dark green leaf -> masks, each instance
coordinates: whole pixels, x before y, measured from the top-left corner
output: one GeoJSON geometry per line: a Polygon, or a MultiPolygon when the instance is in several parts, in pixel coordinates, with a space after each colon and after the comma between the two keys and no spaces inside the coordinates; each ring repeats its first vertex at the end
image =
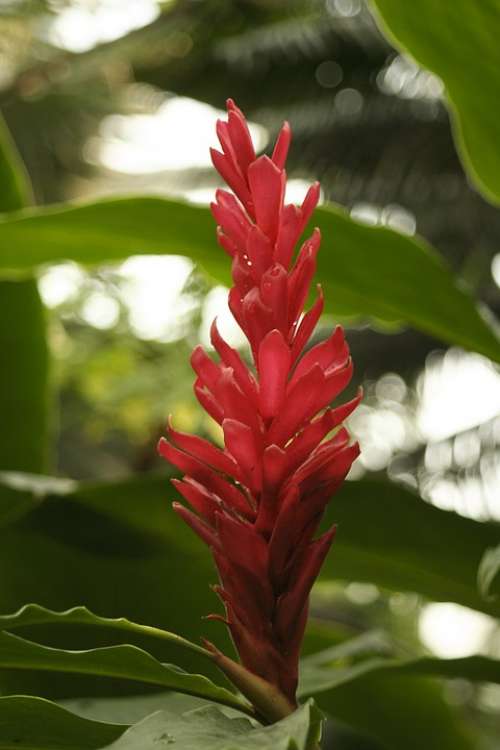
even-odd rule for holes
{"type": "Polygon", "coordinates": [[[365,635],[351,640],[302,660],[299,693],[304,697],[332,690],[346,683],[358,680],[369,674],[387,677],[404,675],[413,676],[430,676],[465,679],[476,682],[489,682],[500,684],[500,660],[478,655],[464,658],[444,659],[428,657],[400,660],[377,657],[361,660],[351,665],[344,665],[347,656],[358,656],[374,646],[365,635]]]}
{"type": "Polygon", "coordinates": [[[368,675],[355,681],[343,684],[334,690],[319,694],[316,699],[319,707],[330,715],[377,739],[386,750],[476,750],[477,746],[471,735],[463,717],[444,699],[441,687],[427,678],[395,676],[388,678],[372,675],[368,675]]]}
{"type": "MultiPolygon", "coordinates": [[[[27,477],[19,496],[27,515],[0,529],[0,611],[9,612],[34,599],[51,609],[62,610],[82,603],[106,617],[122,616],[182,634],[197,643],[203,634],[227,652],[230,647],[223,626],[201,620],[202,616],[220,608],[208,585],[217,579],[209,552],[172,511],[168,502],[176,497],[166,477],[144,476],[114,484],[82,485],[71,489],[57,482],[53,485],[31,479],[36,505],[30,510],[27,477]]],[[[367,480],[347,483],[331,503],[327,523],[338,522],[337,538],[325,564],[323,578],[368,581],[390,589],[414,591],[435,600],[452,601],[498,616],[500,603],[484,600],[477,591],[476,572],[483,552],[498,542],[498,524],[480,523],[432,507],[397,485],[367,480]]],[[[58,674],[34,683],[32,676],[4,672],[0,680],[9,692],[35,690],[49,697],[85,695],[105,687],[74,677],[65,681],[58,674]]],[[[40,625],[26,637],[69,648],[85,648],[97,643],[78,628],[39,635],[40,625]]],[[[155,654],[163,661],[179,661],[188,672],[200,670],[200,658],[155,639],[155,654]]],[[[138,638],[133,641],[149,650],[152,640],[138,638]]],[[[15,490],[10,482],[9,495],[15,490]]]]}
{"type": "Polygon", "coordinates": [[[481,595],[486,599],[494,599],[500,597],[500,546],[486,550],[480,562],[478,570],[478,584],[481,595]]]}
{"type": "MultiPolygon", "coordinates": [[[[373,630],[302,659],[299,692],[302,697],[313,694],[321,708],[330,715],[353,726],[375,738],[390,750],[419,750],[424,747],[432,750],[471,750],[474,746],[460,717],[443,698],[442,688],[429,679],[428,675],[447,677],[466,677],[470,679],[499,681],[498,662],[480,657],[452,660],[420,659],[397,661],[393,658],[394,646],[385,634],[373,630]]],[[[317,635],[311,639],[317,643],[317,635]]]]}
{"type": "Polygon", "coordinates": [[[203,675],[190,674],[174,665],[161,663],[142,649],[129,645],[120,645],[82,651],[72,651],[53,648],[32,642],[4,631],[0,635],[0,666],[4,668],[26,670],[39,670],[93,675],[103,677],[111,677],[142,682],[199,697],[248,712],[248,705],[229,691],[216,685],[203,675]]]}
{"type": "MultiPolygon", "coordinates": [[[[318,279],[325,286],[326,312],[357,317],[372,317],[392,323],[402,321],[449,342],[474,349],[496,360],[500,360],[500,344],[495,335],[480,315],[472,299],[457,283],[438,255],[421,240],[407,237],[386,228],[370,228],[354,221],[340,208],[331,206],[317,210],[315,220],[322,229],[324,237],[323,249],[319,256],[318,279]]],[[[214,223],[207,208],[156,198],[131,198],[104,201],[78,206],[43,208],[6,218],[0,225],[0,270],[23,272],[43,264],[69,259],[86,264],[117,261],[134,254],[169,253],[187,255],[207,270],[215,279],[227,283],[229,279],[229,261],[214,239],[214,223]]]]}
{"type": "Polygon", "coordinates": [[[98,722],[77,716],[62,708],[44,699],[24,696],[13,696],[11,697],[0,697],[0,750],[12,750],[17,747],[23,750],[87,750],[101,748],[117,739],[128,727],[98,722]]]}
{"type": "Polygon", "coordinates": [[[62,612],[56,612],[36,604],[27,604],[15,613],[11,615],[0,615],[0,630],[11,630],[31,625],[49,624],[56,625],[73,625],[78,624],[124,631],[130,633],[138,634],[166,641],[174,645],[209,657],[209,653],[203,648],[174,633],[150,626],[138,624],[124,618],[108,618],[96,615],[85,607],[78,606],[62,612]]]}
{"type": "MultiPolygon", "coordinates": [[[[26,571],[30,572],[34,585],[29,594],[44,587],[39,584],[43,578],[62,582],[67,577],[56,557],[51,561],[50,546],[67,558],[75,574],[66,587],[58,585],[55,590],[66,591],[56,604],[53,596],[40,603],[58,609],[77,604],[71,594],[109,616],[109,610],[96,606],[79,568],[84,560],[93,566],[89,548],[99,557],[100,575],[96,573],[94,585],[108,587],[106,576],[114,568],[113,559],[123,560],[123,579],[130,582],[151,566],[151,586],[161,582],[165,565],[172,565],[174,574],[168,577],[169,587],[185,576],[186,586],[179,588],[179,595],[191,585],[200,595],[214,575],[209,554],[199,541],[171,510],[167,501],[176,497],[167,477],[149,475],[113,484],[74,484],[74,489],[31,479],[32,494],[37,497],[37,507],[31,510],[26,497],[31,482],[27,477],[19,496],[28,511],[24,524],[13,524],[5,532],[4,548],[10,535],[29,530],[46,549],[45,555],[38,554],[45,562],[38,578],[38,566],[31,562],[31,547],[16,553],[26,562],[9,573],[26,592],[26,571]],[[128,545],[120,545],[122,534],[128,545]],[[101,527],[103,531],[102,541],[98,534],[101,527]]],[[[337,538],[324,567],[323,577],[372,582],[391,589],[415,591],[435,600],[453,601],[494,615],[499,613],[499,604],[484,601],[477,591],[476,572],[484,550],[497,544],[499,524],[473,521],[429,505],[401,486],[386,482],[364,480],[347,483],[332,501],[327,512],[326,525],[338,523],[337,538]]],[[[165,617],[152,616],[152,608],[147,618],[132,613],[120,596],[124,614],[134,620],[142,619],[165,627],[165,617]]],[[[8,479],[9,498],[14,486],[10,476],[4,475],[4,482],[8,479]]],[[[215,602],[207,591],[202,607],[215,602]]],[[[14,604],[12,596],[7,608],[14,609],[23,602],[14,604]]],[[[184,633],[183,628],[166,628],[184,633]]]]}
{"type": "Polygon", "coordinates": [[[485,602],[478,593],[476,577],[478,566],[485,549],[497,543],[500,531],[499,524],[480,522],[464,518],[455,513],[441,510],[426,503],[409,491],[393,483],[366,480],[346,483],[339,494],[331,502],[327,512],[326,524],[338,523],[338,528],[335,542],[324,566],[323,576],[348,580],[367,581],[395,590],[415,591],[435,601],[452,601],[496,616],[500,616],[500,604],[496,602],[485,602]]]}
{"type": "Polygon", "coordinates": [[[43,472],[47,462],[48,420],[48,355],[44,314],[36,283],[30,279],[16,281],[10,280],[0,280],[1,315],[0,320],[0,350],[2,354],[2,365],[0,369],[0,412],[2,416],[2,431],[0,437],[0,468],[9,470],[43,472]]]}
{"type": "MultiPolygon", "coordinates": [[[[27,512],[24,517],[0,529],[0,612],[12,612],[32,599],[54,610],[64,610],[82,603],[106,617],[124,617],[179,633],[197,643],[203,634],[227,652],[229,645],[223,626],[202,621],[202,617],[219,606],[208,585],[217,581],[209,553],[175,516],[168,501],[174,497],[167,476],[150,485],[143,478],[115,485],[81,487],[81,494],[70,491],[60,482],[55,482],[50,490],[46,481],[31,478],[34,507],[29,509],[26,486],[18,490],[21,503],[27,512]]],[[[7,692],[33,692],[51,697],[74,696],[108,693],[121,694],[128,687],[122,683],[58,674],[36,674],[4,671],[0,676],[0,685],[7,692]]],[[[57,630],[40,625],[24,635],[49,644],[71,648],[87,648],[95,645],[98,634],[77,626],[57,630]]],[[[200,656],[176,649],[166,642],[155,641],[155,654],[163,661],[179,662],[187,671],[199,671],[200,656]]],[[[133,642],[149,650],[152,639],[136,636],[133,642]]],[[[12,508],[14,490],[11,475],[8,488],[9,502],[12,508]]],[[[99,634],[99,643],[108,644],[110,633],[99,634]]],[[[213,668],[206,671],[217,679],[218,672],[213,668]]],[[[20,487],[20,477],[16,475],[16,486],[20,487]]],[[[112,642],[120,640],[117,632],[112,642]]]]}
{"type": "Polygon", "coordinates": [[[500,140],[500,111],[498,104],[500,49],[498,42],[498,31],[500,27],[500,6],[497,0],[483,0],[477,3],[466,0],[414,0],[408,3],[397,0],[371,0],[382,18],[381,28],[396,46],[408,51],[421,65],[431,70],[443,80],[449,98],[456,139],[464,164],[477,184],[487,197],[496,202],[500,202],[500,155],[498,147],[500,140]]]}
{"type": "MultiPolygon", "coordinates": [[[[47,454],[48,420],[48,357],[43,309],[35,281],[28,278],[17,281],[4,279],[0,281],[1,314],[0,319],[0,350],[2,354],[2,365],[0,369],[0,412],[2,420],[2,430],[0,438],[0,469],[41,472],[45,469],[47,454]]],[[[31,189],[20,160],[3,121],[0,116],[0,211],[11,211],[25,206],[31,199],[31,189]]],[[[13,252],[24,253],[21,247],[13,252]]],[[[5,250],[12,249],[6,243],[5,250]]]]}
{"type": "Polygon", "coordinates": [[[321,718],[314,704],[308,703],[288,717],[269,727],[257,727],[245,718],[229,718],[218,708],[211,706],[196,709],[180,715],[176,712],[162,711],[156,713],[129,729],[116,741],[109,746],[109,750],[155,750],[164,744],[177,746],[183,750],[312,750],[318,738],[321,718]]]}

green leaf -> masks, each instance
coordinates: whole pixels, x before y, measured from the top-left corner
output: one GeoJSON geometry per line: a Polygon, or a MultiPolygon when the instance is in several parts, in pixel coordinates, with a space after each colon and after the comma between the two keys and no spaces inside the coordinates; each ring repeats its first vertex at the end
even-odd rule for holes
{"type": "Polygon", "coordinates": [[[442,79],[448,96],[457,144],[466,168],[485,195],[494,202],[500,202],[500,109],[498,105],[498,91],[500,83],[500,46],[498,42],[498,30],[500,26],[500,5],[498,0],[482,0],[478,3],[467,0],[414,0],[408,3],[397,0],[371,0],[382,20],[381,29],[395,45],[410,53],[418,63],[432,71],[442,79]]]}
{"type": "Polygon", "coordinates": [[[82,651],[71,651],[44,646],[3,631],[0,635],[0,667],[9,669],[50,671],[118,678],[142,682],[210,700],[249,713],[248,705],[231,692],[214,684],[206,676],[189,674],[173,664],[163,664],[143,650],[131,645],[120,645],[82,651]]]}
{"type": "Polygon", "coordinates": [[[2,189],[0,199],[0,211],[4,212],[15,211],[33,203],[31,184],[23,163],[18,153],[14,142],[3,119],[0,114],[0,185],[2,189]]]}
{"type": "MultiPolygon", "coordinates": [[[[82,603],[106,617],[121,617],[176,632],[196,642],[204,634],[226,652],[231,648],[223,626],[202,621],[202,617],[219,606],[209,587],[216,579],[209,552],[176,518],[168,501],[174,497],[167,475],[150,486],[142,477],[123,483],[103,485],[84,485],[77,491],[56,480],[50,484],[43,478],[26,477],[22,486],[19,475],[9,475],[9,506],[13,508],[13,493],[17,492],[25,514],[0,529],[0,612],[11,612],[33,599],[54,610],[64,610],[82,603]],[[29,507],[28,482],[32,487],[33,507],[29,507]]],[[[37,693],[52,698],[132,691],[132,686],[61,674],[26,673],[5,671],[0,674],[0,691],[37,693]]],[[[108,645],[111,632],[98,634],[85,627],[60,628],[54,635],[54,626],[39,626],[24,635],[59,647],[86,648],[96,645],[96,635],[100,644],[108,645]]],[[[155,655],[163,661],[177,662],[188,671],[199,671],[199,655],[177,649],[167,642],[155,641],[155,655]]],[[[147,649],[151,646],[151,638],[136,636],[133,642],[147,649]]],[[[217,669],[208,664],[207,674],[218,677],[217,669]]],[[[4,492],[0,484],[0,509],[4,492]]],[[[112,642],[120,641],[119,632],[112,642]]]]}
{"type": "Polygon", "coordinates": [[[500,597],[500,544],[499,546],[486,550],[480,562],[478,570],[478,585],[481,595],[486,599],[492,600],[500,597]]]}
{"type": "MultiPolygon", "coordinates": [[[[118,724],[135,724],[152,714],[162,710],[167,710],[172,713],[181,714],[210,704],[201,699],[183,694],[171,692],[161,692],[150,695],[133,695],[122,697],[102,697],[98,698],[90,697],[60,701],[60,705],[78,716],[100,722],[108,722],[118,724]]],[[[239,715],[232,709],[224,708],[224,712],[228,715],[239,715]]]]}
{"type": "MultiPolygon", "coordinates": [[[[407,237],[389,229],[368,227],[353,220],[340,207],[330,206],[316,211],[315,220],[324,233],[323,251],[319,254],[318,279],[325,286],[326,312],[357,317],[372,317],[392,323],[399,320],[451,343],[474,349],[500,362],[500,343],[478,311],[471,297],[458,284],[437,254],[423,240],[407,237]]],[[[0,225],[0,270],[7,272],[26,272],[42,264],[69,259],[85,264],[96,264],[121,260],[129,255],[167,253],[187,255],[204,268],[219,282],[229,283],[229,263],[226,255],[217,245],[214,236],[214,224],[208,209],[179,202],[144,197],[109,200],[83,205],[43,208],[4,218],[0,225]]]]}
{"type": "MultiPolygon", "coordinates": [[[[0,298],[2,302],[2,313],[0,317],[0,350],[2,354],[2,365],[0,369],[0,413],[2,417],[2,430],[0,438],[0,469],[41,472],[45,469],[47,454],[48,422],[48,355],[43,308],[34,279],[17,280],[0,279],[0,298]]],[[[0,116],[0,211],[11,211],[22,207],[31,201],[31,187],[13,143],[0,116]]],[[[13,250],[7,244],[3,249],[13,250]]]]}
{"type": "MultiPolygon", "coordinates": [[[[180,622],[178,607],[171,608],[160,593],[168,582],[171,599],[184,602],[190,639],[193,632],[193,621],[216,603],[207,586],[216,576],[207,550],[170,508],[168,501],[177,498],[166,476],[147,475],[116,483],[67,485],[26,478],[18,497],[28,510],[25,519],[6,527],[0,546],[0,571],[9,569],[12,593],[22,592],[25,601],[44,589],[43,580],[54,582],[41,603],[54,609],[62,609],[82,602],[110,617],[109,591],[113,591],[114,607],[131,619],[155,623],[167,629],[185,633],[182,627],[170,627],[168,621],[180,622]],[[185,589],[200,595],[200,608],[188,609],[192,602],[185,602],[185,589]],[[145,599],[137,594],[148,578],[152,596],[145,599]],[[32,541],[20,550],[18,539],[27,532],[32,541]],[[31,486],[37,505],[31,510],[26,495],[31,486]],[[73,572],[70,581],[66,572],[69,568],[73,572]]],[[[388,589],[415,591],[433,600],[452,601],[496,616],[500,611],[499,603],[484,601],[477,591],[476,572],[484,551],[498,543],[499,525],[492,522],[478,522],[431,506],[403,487],[384,481],[363,480],[346,483],[328,507],[325,525],[338,524],[336,540],[324,566],[323,578],[373,582],[388,589]]],[[[0,576],[0,608],[12,610],[25,603],[16,596],[6,597],[0,576]]],[[[4,475],[10,497],[15,484],[11,475],[4,475]]],[[[196,624],[197,634],[207,628],[196,624]]]]}
{"type": "Polygon", "coordinates": [[[469,750],[476,750],[477,744],[472,737],[464,717],[444,699],[441,687],[431,680],[419,677],[395,676],[388,679],[369,674],[358,680],[341,685],[334,690],[319,694],[316,699],[319,707],[329,715],[354,727],[379,741],[385,750],[469,750]]]}
{"type": "Polygon", "coordinates": [[[6,630],[10,631],[17,628],[32,625],[48,624],[57,625],[73,625],[78,624],[108,628],[146,636],[166,641],[176,646],[181,647],[210,658],[210,653],[205,649],[176,634],[154,627],[135,623],[122,617],[118,618],[108,618],[96,615],[85,607],[78,606],[62,612],[56,612],[36,604],[27,604],[14,614],[0,616],[0,630],[6,630]]]}
{"type": "MultiPolygon", "coordinates": [[[[209,704],[199,699],[175,693],[158,693],[150,696],[131,696],[119,698],[105,698],[64,701],[61,705],[77,715],[99,721],[136,723],[157,711],[164,710],[177,715],[209,704]]],[[[325,748],[331,746],[332,741],[336,750],[383,750],[378,743],[374,744],[365,734],[360,734],[339,721],[332,721],[325,731],[325,748]]],[[[237,716],[237,712],[230,709],[223,709],[225,714],[232,717],[237,716]]]]}
{"type": "Polygon", "coordinates": [[[302,698],[313,695],[322,709],[337,719],[348,723],[375,738],[390,750],[419,750],[423,747],[433,750],[471,750],[475,747],[460,716],[443,698],[442,687],[428,677],[432,675],[448,678],[461,677],[475,681],[492,680],[499,682],[499,662],[481,657],[447,660],[428,658],[397,660],[393,658],[394,646],[383,632],[373,631],[348,640],[307,657],[301,661],[299,693],[302,698]],[[383,659],[382,654],[391,656],[383,659]]]}
{"type": "Polygon", "coordinates": [[[438,509],[423,501],[406,489],[393,483],[370,480],[346,482],[339,494],[332,499],[326,514],[325,525],[336,523],[338,527],[335,542],[323,568],[323,577],[370,582],[393,590],[414,591],[436,601],[452,601],[495,616],[500,616],[500,604],[496,602],[485,602],[477,591],[476,573],[484,550],[498,542],[500,528],[497,523],[485,523],[464,518],[455,513],[438,509]]]}
{"type": "Polygon", "coordinates": [[[72,492],[77,488],[77,483],[69,479],[57,478],[19,472],[6,472],[0,471],[0,527],[10,523],[22,517],[39,506],[48,495],[62,496],[72,492]]]}
{"type": "Polygon", "coordinates": [[[87,750],[101,748],[117,739],[128,727],[98,722],[77,716],[64,709],[44,699],[24,696],[12,696],[10,697],[0,697],[0,750],[12,750],[17,747],[23,750],[87,750]]]}
{"type": "Polygon", "coordinates": [[[301,697],[307,697],[331,690],[349,682],[353,682],[370,674],[377,676],[420,676],[464,679],[476,682],[489,682],[500,684],[500,660],[478,655],[463,658],[445,659],[426,657],[400,660],[377,657],[361,660],[346,666],[345,661],[347,656],[358,656],[374,645],[366,635],[348,641],[302,660],[299,693],[301,697]]]}
{"type": "Polygon", "coordinates": [[[48,414],[48,393],[49,361],[43,308],[35,280],[25,279],[17,281],[0,279],[0,298],[2,302],[2,313],[0,317],[0,350],[2,354],[2,365],[0,369],[0,412],[2,416],[2,429],[0,437],[0,468],[20,471],[43,472],[47,462],[47,445],[49,433],[48,414]]]}
{"type": "Polygon", "coordinates": [[[288,717],[268,727],[257,727],[246,718],[230,718],[213,705],[193,710],[183,714],[167,711],[159,711],[128,730],[116,741],[109,746],[108,750],[155,750],[163,744],[175,745],[184,750],[312,750],[318,739],[321,719],[318,711],[312,703],[307,703],[288,717]]]}
{"type": "MultiPolygon", "coordinates": [[[[179,633],[197,643],[203,634],[227,652],[231,649],[223,626],[200,618],[220,608],[208,585],[217,579],[209,551],[171,510],[169,501],[176,498],[167,476],[143,476],[116,483],[68,485],[26,478],[21,488],[19,475],[15,482],[26,514],[0,529],[0,611],[11,612],[33,599],[54,610],[63,610],[81,603],[107,617],[123,617],[179,633]],[[35,503],[30,509],[27,493],[30,484],[35,503]]],[[[498,543],[498,524],[480,523],[430,506],[405,489],[389,483],[365,480],[347,483],[331,503],[326,523],[339,523],[336,540],[323,568],[323,580],[369,581],[392,590],[415,591],[433,600],[452,601],[498,616],[500,602],[483,600],[477,589],[476,573],[483,552],[498,543]]],[[[76,696],[109,690],[106,683],[89,683],[84,677],[3,672],[0,683],[7,692],[34,691],[50,697],[76,696]]],[[[85,648],[96,645],[95,633],[76,625],[53,634],[53,625],[42,636],[32,628],[25,636],[62,647],[85,648]]],[[[198,656],[155,639],[155,654],[163,661],[177,661],[190,672],[200,669],[198,656]]],[[[149,650],[152,640],[138,636],[133,642],[149,650]]],[[[11,476],[8,490],[12,504],[13,485],[11,476]]],[[[216,670],[206,672],[217,679],[216,670]]],[[[0,509],[3,494],[0,483],[0,509]]]]}

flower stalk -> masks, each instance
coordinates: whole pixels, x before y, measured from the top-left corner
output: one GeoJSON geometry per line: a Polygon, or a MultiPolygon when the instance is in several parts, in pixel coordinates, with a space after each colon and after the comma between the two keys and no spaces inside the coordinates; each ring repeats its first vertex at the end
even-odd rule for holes
{"type": "Polygon", "coordinates": [[[219,361],[210,358],[201,346],[195,349],[190,360],[197,377],[193,388],[201,405],[223,429],[224,449],[198,437],[177,431],[170,423],[158,447],[160,454],[184,474],[182,480],[171,480],[187,504],[174,503],[175,510],[211,550],[220,579],[214,589],[224,605],[225,615],[210,615],[228,625],[241,665],[207,644],[215,661],[268,721],[274,721],[296,708],[298,661],[308,613],[309,593],[333,541],[335,527],[316,539],[316,534],[328,501],[341,485],[360,450],[342,424],[360,401],[361,393],[347,403],[331,406],[351,380],[353,367],[342,329],[338,326],[326,340],[308,349],[308,343],[323,310],[323,294],[319,285],[313,305],[305,312],[320,245],[320,232],[316,228],[295,252],[319,198],[319,184],[312,185],[300,206],[285,203],[285,163],[291,139],[290,126],[283,124],[271,157],[256,155],[244,115],[229,99],[227,120],[216,123],[222,151],[212,150],[213,164],[232,191],[218,190],[212,208],[219,243],[231,259],[233,284],[227,303],[250,344],[254,366],[250,366],[221,336],[214,320],[210,338],[219,361]]]}

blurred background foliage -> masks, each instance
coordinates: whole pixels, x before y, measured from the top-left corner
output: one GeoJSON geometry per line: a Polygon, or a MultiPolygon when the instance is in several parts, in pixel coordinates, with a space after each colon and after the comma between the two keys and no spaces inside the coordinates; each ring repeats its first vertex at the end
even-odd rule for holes
{"type": "MultiPolygon", "coordinates": [[[[0,108],[30,176],[37,205],[122,194],[152,194],[207,203],[218,183],[207,157],[216,117],[230,95],[247,113],[261,149],[268,147],[283,119],[289,119],[295,136],[288,166],[292,197],[301,196],[312,179],[322,180],[323,200],[341,203],[353,218],[372,226],[385,226],[412,237],[416,232],[439,250],[464,287],[493,315],[500,315],[500,212],[473,187],[457,155],[441,80],[390,45],[363,0],[130,0],[125,4],[111,0],[3,0],[0,7],[0,108]]],[[[89,271],[69,262],[40,270],[38,282],[47,317],[53,389],[51,473],[79,480],[118,480],[160,468],[154,449],[168,413],[174,414],[177,427],[221,439],[194,399],[188,353],[199,340],[207,344],[208,325],[215,314],[233,343],[244,345],[225,310],[225,290],[182,255],[135,258],[89,271]]],[[[350,423],[364,450],[350,477],[394,480],[418,492],[423,501],[480,522],[500,520],[500,378],[498,367],[482,356],[457,349],[403,325],[352,325],[345,319],[359,383],[365,387],[365,400],[350,423]]],[[[500,629],[491,616],[451,603],[429,603],[416,593],[392,591],[365,581],[321,582],[314,595],[311,645],[378,627],[389,631],[402,651],[460,657],[477,652],[500,657],[500,629]]],[[[500,688],[453,679],[440,688],[399,677],[420,722],[434,722],[429,706],[440,701],[475,743],[463,747],[498,748],[500,688]]],[[[405,721],[412,721],[410,707],[399,705],[398,683],[382,684],[372,677],[361,690],[367,704],[379,693],[400,712],[401,730],[378,735],[372,718],[359,726],[388,747],[422,747],[403,743],[405,721]]],[[[373,740],[356,738],[337,726],[338,747],[374,747],[373,740]]],[[[348,690],[337,698],[337,717],[356,725],[350,697],[348,690]]],[[[335,247],[335,236],[325,238],[323,254],[335,247]]],[[[328,332],[332,322],[326,318],[317,338],[328,332]]],[[[165,515],[170,490],[165,480],[165,515]]],[[[96,524],[87,518],[90,539],[96,524]]]]}

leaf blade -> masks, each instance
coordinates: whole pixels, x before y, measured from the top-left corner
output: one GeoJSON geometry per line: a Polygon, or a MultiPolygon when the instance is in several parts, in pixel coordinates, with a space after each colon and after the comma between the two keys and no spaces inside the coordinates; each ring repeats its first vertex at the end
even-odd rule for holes
{"type": "MultiPolygon", "coordinates": [[[[318,277],[326,289],[326,312],[363,318],[372,317],[392,323],[401,321],[452,343],[474,349],[500,362],[500,344],[498,338],[482,317],[470,296],[458,284],[437,254],[423,240],[404,236],[390,229],[368,227],[353,220],[338,205],[317,209],[315,219],[324,232],[323,250],[319,255],[318,277]]],[[[40,265],[70,259],[83,264],[95,264],[119,261],[130,255],[168,253],[188,255],[219,282],[229,284],[229,267],[225,255],[215,243],[213,221],[207,208],[159,198],[140,197],[103,200],[87,204],[42,208],[4,218],[0,223],[0,272],[22,273],[40,265]]]]}
{"type": "Polygon", "coordinates": [[[431,0],[418,0],[412,3],[401,3],[396,0],[372,0],[382,31],[396,46],[409,53],[424,67],[429,69],[443,80],[449,99],[455,138],[464,165],[483,194],[494,203],[500,202],[500,159],[497,146],[500,139],[499,113],[496,106],[498,89],[498,71],[500,67],[500,53],[497,36],[500,20],[500,7],[495,0],[472,4],[466,0],[448,1],[436,3],[431,0]],[[463,49],[467,49],[467,60],[464,64],[463,49]]]}
{"type": "Polygon", "coordinates": [[[319,736],[320,714],[313,704],[307,703],[288,717],[268,727],[255,727],[246,719],[230,718],[221,711],[212,706],[199,708],[180,715],[167,711],[159,711],[128,730],[116,741],[109,746],[108,750],[156,750],[160,740],[177,745],[185,750],[312,750],[319,736]]]}
{"type": "MultiPolygon", "coordinates": [[[[2,314],[0,318],[0,350],[2,354],[2,366],[0,370],[0,412],[2,416],[2,432],[0,436],[0,469],[41,472],[46,468],[49,430],[48,420],[49,360],[43,308],[35,280],[27,278],[19,280],[0,279],[0,298],[2,302],[2,314]],[[18,418],[22,410],[24,419],[18,418]]],[[[0,115],[0,211],[16,210],[30,203],[32,198],[30,182],[5,124],[0,115]]]]}
{"type": "Polygon", "coordinates": [[[27,604],[11,615],[0,615],[0,630],[10,630],[31,625],[50,624],[58,624],[71,625],[77,624],[108,628],[152,637],[189,650],[209,658],[211,654],[207,650],[174,633],[158,628],[133,622],[123,617],[115,618],[110,618],[97,615],[84,606],[77,606],[62,612],[57,612],[37,604],[27,604]]]}
{"type": "Polygon", "coordinates": [[[26,750],[53,750],[60,747],[66,750],[94,750],[114,741],[126,730],[127,726],[100,722],[80,717],[45,699],[25,696],[0,697],[0,750],[11,750],[16,747],[26,750]]]}
{"type": "Polygon", "coordinates": [[[123,645],[104,647],[82,651],[72,651],[45,646],[3,631],[0,635],[0,666],[9,669],[50,671],[120,678],[163,687],[178,692],[199,697],[249,713],[248,705],[241,700],[233,693],[216,685],[202,675],[193,675],[173,665],[161,663],[145,651],[135,646],[123,645]]]}

